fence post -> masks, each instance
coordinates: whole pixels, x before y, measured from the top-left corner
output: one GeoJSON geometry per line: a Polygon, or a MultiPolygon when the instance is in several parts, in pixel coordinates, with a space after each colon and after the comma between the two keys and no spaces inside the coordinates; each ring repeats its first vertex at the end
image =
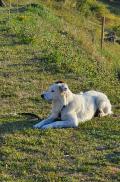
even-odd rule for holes
{"type": "Polygon", "coordinates": [[[101,34],[101,50],[103,50],[104,37],[104,31],[105,21],[105,17],[106,16],[102,17],[102,21],[101,34]]]}

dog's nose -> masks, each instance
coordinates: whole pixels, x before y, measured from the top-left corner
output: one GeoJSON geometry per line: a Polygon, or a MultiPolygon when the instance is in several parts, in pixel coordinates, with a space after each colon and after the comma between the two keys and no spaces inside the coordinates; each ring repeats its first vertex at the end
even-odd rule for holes
{"type": "Polygon", "coordinates": [[[41,94],[41,98],[44,98],[44,94],[41,94]]]}

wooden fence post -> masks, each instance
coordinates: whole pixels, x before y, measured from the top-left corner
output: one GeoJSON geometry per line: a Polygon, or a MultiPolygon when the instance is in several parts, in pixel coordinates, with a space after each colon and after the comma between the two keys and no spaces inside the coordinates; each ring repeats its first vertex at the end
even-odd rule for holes
{"type": "Polygon", "coordinates": [[[101,34],[101,50],[103,50],[104,37],[104,31],[105,21],[105,17],[106,16],[102,17],[102,21],[101,34]]]}

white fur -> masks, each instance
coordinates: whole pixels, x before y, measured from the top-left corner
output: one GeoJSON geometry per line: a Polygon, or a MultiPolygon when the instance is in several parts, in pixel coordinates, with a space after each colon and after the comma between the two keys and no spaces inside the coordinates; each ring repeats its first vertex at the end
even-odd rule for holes
{"type": "Polygon", "coordinates": [[[52,112],[50,116],[46,119],[42,121],[35,125],[34,124],[34,128],[39,128],[43,129],[52,128],[64,128],[77,127],[79,123],[79,122],[83,122],[92,119],[97,111],[99,110],[99,115],[100,117],[112,114],[111,108],[111,104],[109,100],[106,95],[100,92],[94,91],[80,92],[80,94],[76,94],[72,93],[68,87],[68,85],[64,83],[56,83],[49,87],[48,91],[44,92],[43,96],[45,100],[50,101],[52,101],[52,112]],[[61,114],[61,121],[56,121],[59,117],[60,112],[61,114]]]}

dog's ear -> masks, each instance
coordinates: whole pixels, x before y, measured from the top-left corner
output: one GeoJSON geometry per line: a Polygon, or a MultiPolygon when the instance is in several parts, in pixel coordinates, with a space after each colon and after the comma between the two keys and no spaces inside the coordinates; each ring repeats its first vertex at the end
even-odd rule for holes
{"type": "Polygon", "coordinates": [[[64,83],[64,81],[60,80],[58,81],[56,81],[55,84],[64,83]]]}

